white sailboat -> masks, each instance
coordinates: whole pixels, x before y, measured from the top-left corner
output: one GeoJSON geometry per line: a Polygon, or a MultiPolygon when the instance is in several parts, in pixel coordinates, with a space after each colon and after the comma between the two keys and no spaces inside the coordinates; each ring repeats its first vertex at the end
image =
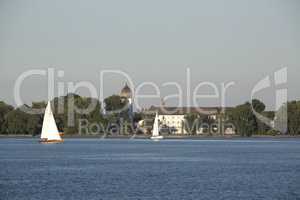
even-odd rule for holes
{"type": "Polygon", "coordinates": [[[151,139],[154,140],[158,140],[163,139],[163,136],[159,135],[159,123],[158,114],[156,111],[156,114],[153,127],[152,135],[151,139]]]}
{"type": "Polygon", "coordinates": [[[45,112],[44,117],[42,129],[41,138],[40,143],[59,143],[63,142],[63,140],[60,135],[51,109],[51,104],[52,103],[48,102],[45,112]]]}

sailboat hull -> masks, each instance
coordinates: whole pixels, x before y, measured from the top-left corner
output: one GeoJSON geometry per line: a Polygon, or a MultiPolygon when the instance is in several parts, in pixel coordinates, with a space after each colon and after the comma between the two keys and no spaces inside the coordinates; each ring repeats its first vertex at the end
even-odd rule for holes
{"type": "Polygon", "coordinates": [[[163,139],[163,136],[153,136],[149,139],[155,140],[159,140],[163,139]]]}
{"type": "Polygon", "coordinates": [[[62,143],[65,141],[63,140],[51,140],[43,139],[38,142],[44,144],[49,144],[62,143]]]}

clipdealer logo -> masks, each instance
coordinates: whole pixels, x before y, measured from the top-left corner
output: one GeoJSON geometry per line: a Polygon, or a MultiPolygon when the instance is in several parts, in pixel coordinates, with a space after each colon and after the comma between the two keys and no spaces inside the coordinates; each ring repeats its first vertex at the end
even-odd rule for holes
{"type": "MultiPolygon", "coordinates": [[[[134,85],[133,79],[126,73],[120,70],[113,69],[103,70],[99,72],[100,77],[99,81],[100,87],[99,93],[98,94],[97,89],[91,81],[63,82],[64,72],[63,70],[56,70],[52,67],[47,69],[34,69],[23,72],[16,80],[14,88],[14,98],[17,106],[22,106],[23,102],[21,96],[22,85],[24,81],[32,76],[43,76],[47,77],[47,84],[48,100],[54,99],[55,95],[59,96],[63,96],[66,90],[70,93],[75,93],[80,88],[86,88],[89,92],[91,97],[100,101],[104,107],[104,88],[105,86],[104,79],[107,74],[114,74],[119,75],[126,80],[132,90],[133,96],[132,103],[137,110],[141,109],[140,103],[143,99],[156,98],[162,99],[160,87],[152,81],[145,81],[138,85],[134,85]],[[143,94],[143,89],[147,86],[151,86],[155,94],[143,94]],[[61,78],[61,82],[57,80],[61,78]]],[[[222,108],[226,108],[226,94],[228,89],[235,85],[235,82],[231,81],[222,83],[219,85],[213,82],[201,82],[194,88],[191,87],[191,73],[190,68],[186,67],[186,84],[183,88],[178,82],[166,82],[161,85],[161,87],[173,87],[177,89],[177,92],[171,95],[164,97],[164,101],[174,98],[178,99],[178,108],[183,106],[183,100],[185,96],[186,98],[187,105],[196,108],[201,108],[196,101],[200,99],[218,99],[222,108]],[[214,94],[198,94],[202,87],[209,87],[214,94]]],[[[279,88],[275,90],[276,95],[275,102],[276,102],[275,115],[275,119],[270,119],[257,112],[252,105],[252,110],[257,119],[273,129],[285,133],[287,130],[287,87],[282,88],[287,82],[287,66],[274,72],[271,76],[269,75],[260,80],[253,88],[251,92],[251,100],[255,99],[256,94],[269,88],[273,85],[279,88]],[[271,82],[273,78],[274,83],[271,82]]],[[[75,105],[74,96],[70,95],[67,102],[68,111],[67,115],[68,121],[68,126],[71,127],[75,125],[75,113],[88,114],[94,110],[97,105],[97,101],[91,101],[87,108],[80,108],[75,105]]],[[[37,109],[22,107],[24,112],[31,114],[42,114],[45,109],[37,109]]],[[[59,102],[57,110],[58,114],[64,114],[64,102],[59,102]]],[[[112,112],[120,112],[128,107],[125,107],[112,112]]],[[[199,112],[203,114],[202,112],[206,112],[200,109],[199,112]]]]}
{"type": "Polygon", "coordinates": [[[255,110],[252,104],[251,103],[252,109],[252,110],[257,119],[259,119],[259,120],[273,129],[282,133],[286,133],[288,128],[287,115],[287,111],[288,91],[286,86],[288,78],[287,77],[287,71],[288,71],[287,67],[284,67],[274,72],[273,76],[268,75],[262,79],[256,84],[252,90],[251,95],[251,100],[253,100],[256,93],[260,92],[269,88],[272,86],[272,79],[274,80],[273,84],[275,87],[275,115],[274,119],[270,119],[259,113],[255,110]]]}

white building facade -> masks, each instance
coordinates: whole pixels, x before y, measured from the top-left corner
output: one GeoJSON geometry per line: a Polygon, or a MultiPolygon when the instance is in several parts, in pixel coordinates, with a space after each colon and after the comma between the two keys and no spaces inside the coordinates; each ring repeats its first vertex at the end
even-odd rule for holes
{"type": "Polygon", "coordinates": [[[147,111],[154,112],[158,112],[161,130],[165,132],[169,132],[169,134],[182,135],[189,134],[192,132],[188,131],[196,127],[196,133],[194,134],[200,135],[216,133],[215,134],[221,133],[227,135],[231,135],[235,134],[234,127],[228,124],[224,127],[220,127],[220,115],[221,109],[216,107],[208,108],[186,108],[164,107],[152,107],[147,111]],[[197,124],[197,123],[190,125],[191,127],[186,126],[185,116],[190,113],[201,115],[206,115],[211,122],[214,123],[206,124],[207,123],[197,124]]]}

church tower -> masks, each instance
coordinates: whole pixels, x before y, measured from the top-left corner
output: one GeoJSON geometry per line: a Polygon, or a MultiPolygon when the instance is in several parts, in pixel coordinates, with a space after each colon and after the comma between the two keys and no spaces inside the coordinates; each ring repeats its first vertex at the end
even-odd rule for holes
{"type": "Polygon", "coordinates": [[[121,91],[120,96],[123,97],[127,98],[130,104],[132,103],[132,92],[130,88],[127,84],[126,82],[125,85],[121,91]]]}
{"type": "Polygon", "coordinates": [[[127,99],[129,104],[129,112],[128,114],[130,119],[133,120],[133,96],[132,91],[128,85],[127,84],[126,82],[125,85],[121,91],[120,96],[127,99]]]}

